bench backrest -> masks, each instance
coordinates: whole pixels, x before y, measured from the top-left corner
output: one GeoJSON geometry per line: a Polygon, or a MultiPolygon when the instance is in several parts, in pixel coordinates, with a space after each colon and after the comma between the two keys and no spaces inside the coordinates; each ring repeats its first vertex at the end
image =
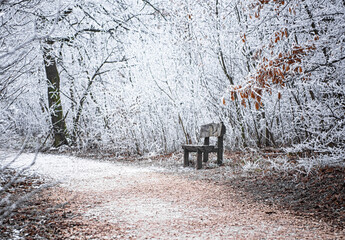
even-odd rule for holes
{"type": "Polygon", "coordinates": [[[212,136],[213,137],[222,137],[225,133],[226,130],[224,125],[222,121],[221,123],[214,123],[203,125],[201,126],[200,133],[200,138],[207,138],[212,136]]]}

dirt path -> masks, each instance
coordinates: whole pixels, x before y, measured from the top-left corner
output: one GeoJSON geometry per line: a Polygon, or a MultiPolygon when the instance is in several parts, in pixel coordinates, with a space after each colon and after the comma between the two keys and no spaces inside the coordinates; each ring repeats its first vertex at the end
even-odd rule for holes
{"type": "MultiPolygon", "coordinates": [[[[62,181],[58,187],[45,192],[45,197],[51,201],[62,204],[66,203],[65,211],[68,218],[68,213],[73,212],[73,219],[85,223],[84,227],[69,228],[61,232],[69,239],[214,239],[341,239],[345,237],[340,233],[331,232],[326,224],[307,219],[298,218],[286,212],[282,212],[271,207],[250,204],[246,199],[239,199],[231,187],[204,181],[188,179],[184,176],[174,175],[161,168],[141,167],[117,163],[110,163],[72,157],[49,155],[40,155],[32,171],[56,181],[62,181]]],[[[25,154],[16,163],[17,167],[28,162],[34,157],[30,154],[25,154]]]]}

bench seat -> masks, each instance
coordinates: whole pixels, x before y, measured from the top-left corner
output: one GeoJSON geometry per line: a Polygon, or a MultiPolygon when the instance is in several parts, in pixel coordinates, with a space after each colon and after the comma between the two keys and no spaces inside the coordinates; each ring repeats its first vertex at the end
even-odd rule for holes
{"type": "Polygon", "coordinates": [[[190,152],[197,152],[199,150],[203,152],[217,152],[218,150],[219,149],[214,146],[200,145],[183,145],[182,147],[184,150],[188,150],[190,152]]]}

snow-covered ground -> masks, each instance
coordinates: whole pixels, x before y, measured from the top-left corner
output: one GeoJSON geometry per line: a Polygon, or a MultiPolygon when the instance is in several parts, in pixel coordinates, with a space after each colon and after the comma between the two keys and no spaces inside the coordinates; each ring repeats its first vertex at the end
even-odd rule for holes
{"type": "MultiPolygon", "coordinates": [[[[218,239],[255,239],[262,238],[275,239],[279,238],[288,239],[308,239],[341,238],[343,235],[329,231],[326,224],[293,216],[288,212],[283,212],[271,207],[263,205],[253,205],[245,199],[239,199],[231,187],[218,185],[211,181],[202,181],[188,178],[184,175],[172,174],[162,168],[148,167],[126,163],[106,162],[76,157],[46,154],[38,154],[35,165],[30,168],[30,172],[37,174],[51,180],[60,182],[59,188],[51,189],[52,195],[56,194],[60,198],[64,197],[68,201],[73,202],[74,211],[79,211],[84,219],[97,222],[96,227],[100,229],[98,235],[86,237],[98,239],[218,239]],[[61,196],[65,191],[72,193],[67,196],[61,196]],[[115,226],[122,231],[114,231],[115,226]]],[[[11,166],[18,168],[29,165],[36,156],[33,154],[22,154],[11,166]]],[[[6,160],[2,164],[11,160],[15,154],[7,154],[6,160]]],[[[5,152],[0,152],[3,157],[5,152]]]]}
{"type": "MultiPolygon", "coordinates": [[[[64,187],[78,191],[91,190],[95,190],[104,191],[113,189],[113,178],[124,175],[127,177],[133,176],[139,173],[150,172],[157,170],[157,168],[140,168],[119,163],[101,162],[89,159],[63,155],[43,154],[38,154],[38,155],[33,166],[29,168],[28,172],[40,175],[56,182],[60,182],[62,187],[64,187]]],[[[26,153],[20,155],[18,159],[10,166],[19,169],[29,166],[35,158],[35,153],[26,153]]],[[[3,164],[10,162],[17,154],[5,154],[4,152],[0,152],[1,155],[6,157],[3,164]]]]}

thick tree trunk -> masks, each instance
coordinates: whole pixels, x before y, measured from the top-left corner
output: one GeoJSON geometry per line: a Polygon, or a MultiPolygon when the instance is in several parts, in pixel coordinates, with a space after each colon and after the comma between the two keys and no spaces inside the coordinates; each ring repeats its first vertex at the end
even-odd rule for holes
{"type": "Polygon", "coordinates": [[[46,73],[47,78],[48,92],[48,102],[50,111],[52,127],[53,134],[54,140],[53,146],[56,147],[68,144],[66,137],[67,133],[66,125],[63,113],[63,109],[61,104],[60,91],[60,80],[55,58],[52,53],[52,46],[53,42],[48,40],[43,48],[43,54],[46,73]]]}

